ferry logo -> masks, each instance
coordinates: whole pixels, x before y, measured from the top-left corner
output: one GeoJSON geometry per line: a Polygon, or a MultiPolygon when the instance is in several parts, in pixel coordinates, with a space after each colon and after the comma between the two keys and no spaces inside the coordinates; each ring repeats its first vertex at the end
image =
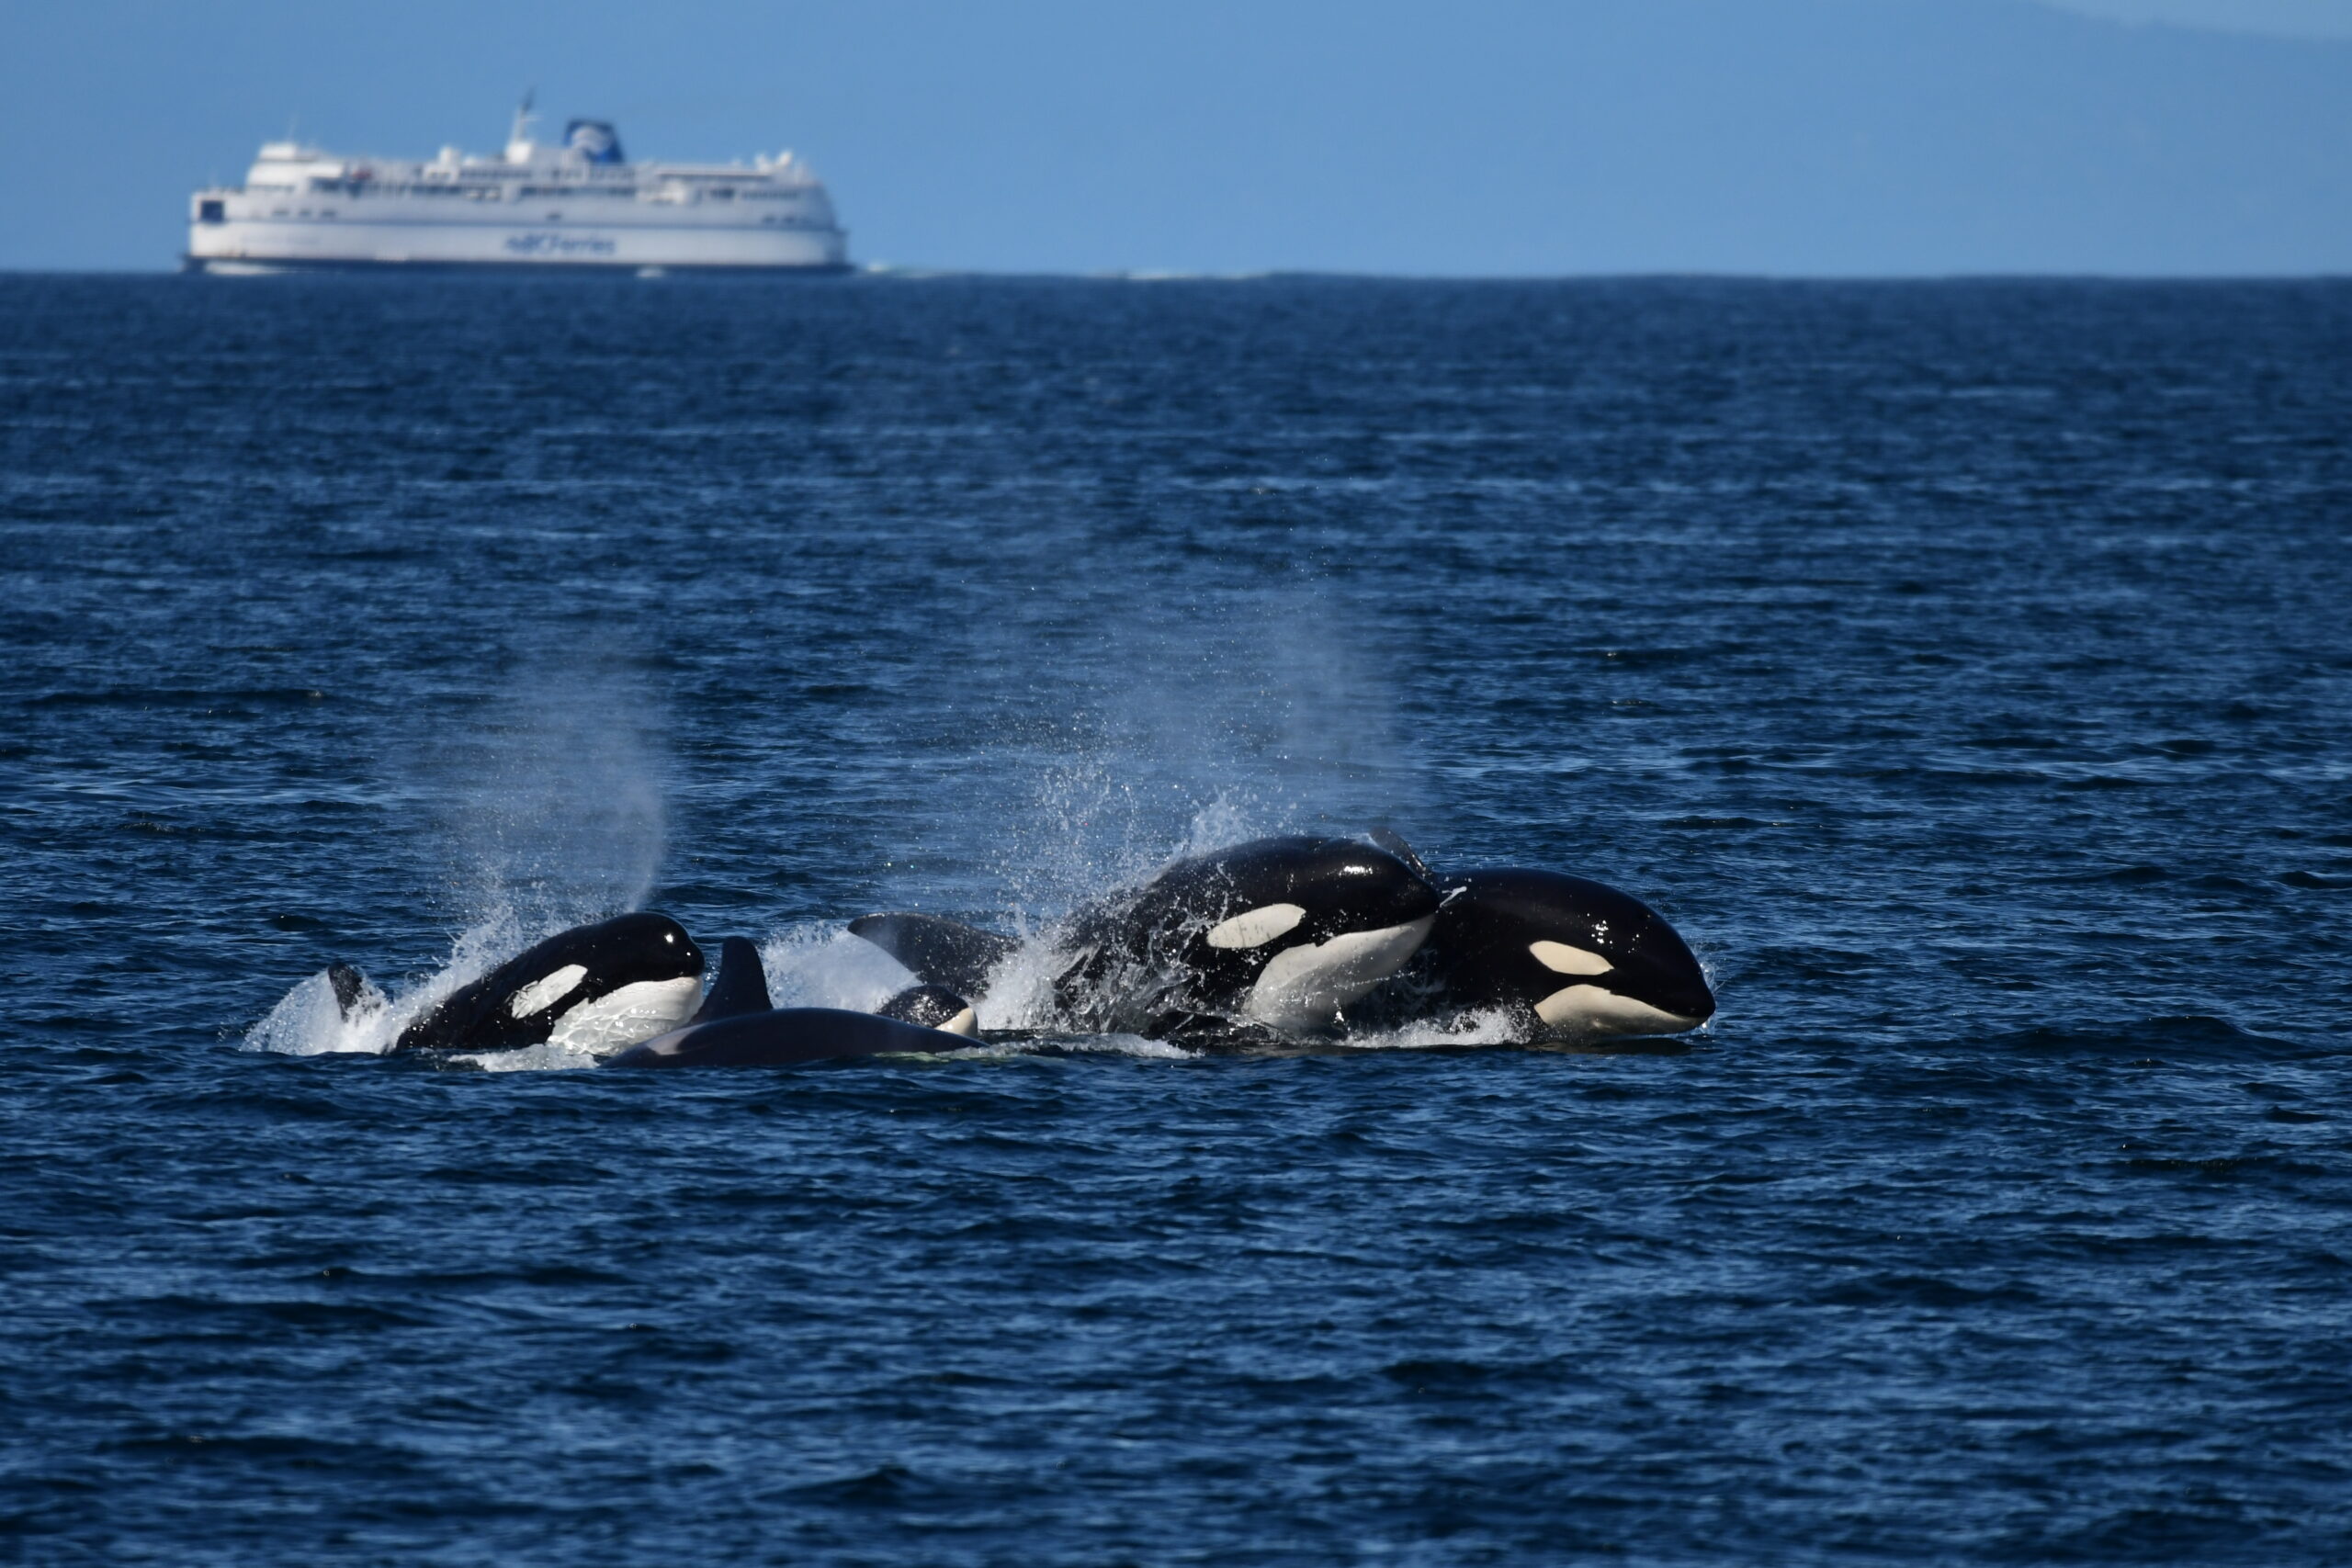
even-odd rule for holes
{"type": "Polygon", "coordinates": [[[504,248],[517,257],[537,257],[587,255],[608,256],[616,253],[616,243],[610,238],[566,235],[548,231],[509,235],[504,242],[504,248]]]}
{"type": "Polygon", "coordinates": [[[563,142],[567,148],[580,153],[591,164],[618,164],[626,161],[616,131],[610,122],[573,118],[567,125],[563,142]]]}

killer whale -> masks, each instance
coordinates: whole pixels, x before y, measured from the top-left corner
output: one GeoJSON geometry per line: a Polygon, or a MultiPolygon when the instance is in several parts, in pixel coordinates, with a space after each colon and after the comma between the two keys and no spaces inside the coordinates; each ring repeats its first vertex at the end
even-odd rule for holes
{"type": "MultiPolygon", "coordinates": [[[[1521,1038],[1597,1038],[1674,1034],[1697,1028],[1713,1017],[1717,1006],[1702,968],[1679,932],[1654,909],[1623,891],[1588,879],[1531,867],[1478,869],[1440,880],[1444,898],[1417,964],[1417,978],[1436,987],[1419,1011],[1502,1010],[1521,1038]]],[[[1382,829],[1374,839],[1408,863],[1427,869],[1402,840],[1382,829]]]]}
{"type": "MultiPolygon", "coordinates": [[[[627,1044],[675,1028],[696,1009],[704,953],[676,921],[659,913],[640,912],[558,932],[451,994],[408,1025],[393,1043],[391,1053],[506,1050],[542,1043],[557,1033],[587,1035],[599,1044],[627,1044]]],[[[350,981],[335,984],[339,1000],[350,981]]]]}
{"type": "Polygon", "coordinates": [[[684,1024],[606,1058],[601,1066],[661,1067],[786,1065],[892,1052],[955,1050],[978,1039],[973,1009],[962,998],[936,986],[918,986],[894,995],[873,1015],[831,1009],[775,1009],[757,947],[746,938],[723,938],[717,967],[700,1006],[684,1024]],[[842,1021],[867,1019],[892,1025],[878,1031],[842,1021]],[[954,1037],[952,1043],[938,1039],[943,1032],[954,1037]]]}
{"type": "Polygon", "coordinates": [[[828,1008],[795,1008],[732,1016],[707,1022],[697,1022],[635,1045],[602,1062],[605,1068],[662,1068],[786,1066],[891,1054],[929,1054],[962,1048],[969,1043],[966,1037],[879,1015],[828,1008]]]}
{"type": "MultiPolygon", "coordinates": [[[[1357,840],[1293,835],[1251,840],[1178,862],[1144,884],[1080,909],[1054,942],[1064,961],[1053,987],[1061,1009],[1077,1027],[1165,1034],[1206,1018],[1283,1030],[1322,1029],[1408,959],[1427,935],[1438,912],[1438,893],[1426,877],[1387,850],[1357,840]]],[[[1009,937],[928,915],[889,914],[864,917],[850,923],[850,931],[883,948],[923,981],[976,995],[1018,944],[1009,937]]]]}
{"type": "MultiPolygon", "coordinates": [[[[749,940],[733,936],[721,941],[718,968],[700,1008],[687,1022],[689,1026],[775,1010],[757,949],[749,940]]],[[[938,985],[920,985],[897,992],[875,1010],[877,1016],[978,1040],[976,1010],[962,997],[938,985]]]]}
{"type": "Polygon", "coordinates": [[[1452,1000],[1467,1009],[1499,1007],[1555,1035],[1589,1037],[1678,1033],[1697,1028],[1712,1017],[1717,1006],[1700,964],[1678,932],[1648,906],[1607,885],[1557,873],[1524,868],[1497,868],[1468,873],[1458,880],[1459,893],[1441,909],[1430,944],[1431,972],[1452,1000]]]}
{"type": "MultiPolygon", "coordinates": [[[[1427,936],[1440,902],[1435,889],[1398,857],[1359,840],[1290,835],[1252,840],[1178,863],[1130,896],[1105,900],[1075,921],[1071,945],[1077,956],[1063,976],[1079,996],[1101,998],[1148,997],[1154,1013],[1205,1014],[1283,1030],[1319,1029],[1407,961],[1427,936]]],[[[1097,1003],[1094,1021],[1114,1027],[1125,1020],[1097,1003]]]]}

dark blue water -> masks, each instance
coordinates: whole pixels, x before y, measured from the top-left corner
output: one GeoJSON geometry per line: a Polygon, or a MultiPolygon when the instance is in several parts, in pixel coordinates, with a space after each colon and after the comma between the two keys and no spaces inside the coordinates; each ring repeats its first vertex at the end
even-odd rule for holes
{"type": "Polygon", "coordinates": [[[812,286],[0,279],[0,1559],[187,1563],[2335,1562],[2352,1555],[2352,1129],[2343,1048],[2352,1012],[2352,285],[842,281],[812,286]],[[284,998],[334,957],[412,987],[561,922],[640,902],[762,943],[780,990],[816,1000],[878,983],[834,933],[847,916],[894,906],[1033,924],[1192,845],[1389,823],[1442,867],[1528,863],[1610,880],[1665,910],[1711,966],[1723,1011],[1679,1054],[1415,1049],[1186,1062],[1106,1040],[979,1061],[680,1075],[458,1071],[338,1051],[284,998]]]}

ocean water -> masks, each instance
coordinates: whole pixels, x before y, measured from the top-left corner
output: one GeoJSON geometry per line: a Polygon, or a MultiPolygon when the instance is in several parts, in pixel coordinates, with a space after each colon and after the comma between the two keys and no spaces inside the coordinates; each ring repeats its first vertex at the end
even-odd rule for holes
{"type": "Polygon", "coordinates": [[[815,282],[0,278],[0,1560],[41,1563],[2339,1562],[2352,1557],[2352,284],[847,280],[815,282]],[[781,998],[859,1001],[893,977],[839,927],[873,908],[925,908],[1025,930],[1191,846],[1381,823],[1442,868],[1533,863],[1612,882],[1665,911],[1710,966],[1722,1012],[1672,1050],[1434,1049],[1406,1032],[1295,1057],[1194,1059],[1113,1038],[950,1061],[668,1075],[458,1070],[369,1055],[306,1010],[305,979],[341,958],[413,998],[562,923],[639,906],[760,942],[781,998]]]}

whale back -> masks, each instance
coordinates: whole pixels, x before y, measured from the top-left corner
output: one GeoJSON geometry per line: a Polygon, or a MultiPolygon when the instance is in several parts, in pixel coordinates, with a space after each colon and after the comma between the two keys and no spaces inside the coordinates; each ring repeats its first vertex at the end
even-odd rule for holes
{"type": "Polygon", "coordinates": [[[926,1055],[960,1048],[968,1043],[937,1030],[869,1014],[823,1008],[796,1008],[740,1016],[688,1026],[629,1048],[603,1062],[605,1068],[657,1068],[789,1066],[882,1055],[926,1055]]]}
{"type": "Polygon", "coordinates": [[[990,973],[1019,947],[1013,939],[944,918],[913,913],[888,913],[865,916],[850,922],[848,929],[854,934],[881,948],[927,985],[938,986],[965,998],[985,993],[990,973]]]}

